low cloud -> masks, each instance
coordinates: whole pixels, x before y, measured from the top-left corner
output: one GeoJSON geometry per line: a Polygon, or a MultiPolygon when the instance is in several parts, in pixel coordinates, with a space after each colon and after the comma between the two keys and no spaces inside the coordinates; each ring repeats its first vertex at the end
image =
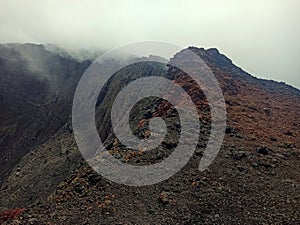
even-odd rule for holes
{"type": "Polygon", "coordinates": [[[299,32],[300,11],[299,2],[295,0],[240,1],[236,0],[221,1],[215,0],[209,1],[189,0],[185,1],[179,0],[144,1],[138,0],[92,0],[88,1],[70,0],[53,0],[49,1],[31,0],[20,1],[16,0],[2,0],[0,4],[0,42],[27,42],[56,44],[67,49],[107,49],[131,42],[149,40],[156,40],[176,43],[184,47],[191,45],[202,47],[215,47],[232,59],[235,63],[254,75],[261,77],[284,81],[300,88],[300,80],[299,75],[300,65],[297,61],[300,57],[299,32]]]}

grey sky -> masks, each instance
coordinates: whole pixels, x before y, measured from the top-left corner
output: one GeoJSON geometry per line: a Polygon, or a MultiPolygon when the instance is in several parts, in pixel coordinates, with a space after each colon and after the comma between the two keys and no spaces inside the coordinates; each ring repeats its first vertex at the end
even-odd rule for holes
{"type": "Polygon", "coordinates": [[[88,1],[72,0],[0,0],[0,42],[21,42],[54,43],[66,48],[83,48],[98,47],[106,49],[131,42],[149,40],[159,40],[178,44],[183,46],[216,47],[223,53],[233,60],[236,64],[252,74],[259,77],[284,81],[300,88],[300,47],[299,43],[300,37],[300,1],[294,0],[254,0],[250,1],[234,0],[159,0],[92,0],[88,1]]]}

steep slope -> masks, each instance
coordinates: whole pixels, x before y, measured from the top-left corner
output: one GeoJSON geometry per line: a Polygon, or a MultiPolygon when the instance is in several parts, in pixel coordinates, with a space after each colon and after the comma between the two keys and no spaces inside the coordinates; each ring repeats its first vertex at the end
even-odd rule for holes
{"type": "MultiPolygon", "coordinates": [[[[198,103],[202,118],[203,126],[199,144],[192,159],[181,171],[168,180],[155,185],[143,187],[127,187],[110,182],[94,172],[85,163],[70,176],[60,183],[51,196],[26,208],[22,215],[7,224],[300,224],[299,199],[300,167],[299,161],[300,91],[282,83],[257,79],[232,64],[231,60],[214,49],[207,50],[191,47],[190,49],[203,58],[214,73],[219,82],[224,93],[228,116],[226,135],[222,148],[213,164],[204,172],[198,172],[198,164],[206,144],[206,139],[209,132],[209,109],[202,91],[191,86],[190,78],[176,68],[170,67],[167,72],[160,71],[157,66],[144,67],[138,75],[147,70],[151,76],[153,71],[159,71],[164,76],[175,79],[190,95],[198,103]]],[[[143,136],[147,130],[147,120],[154,115],[163,115],[166,120],[170,119],[170,130],[175,131],[163,146],[150,154],[142,152],[133,152],[125,148],[114,137],[108,138],[106,143],[113,155],[125,162],[138,165],[161,161],[176,145],[176,133],[181,129],[177,125],[176,114],[170,105],[163,101],[152,99],[151,101],[142,103],[132,113],[135,122],[133,128],[137,135],[143,136]]],[[[105,92],[100,96],[97,110],[99,131],[104,137],[110,137],[109,132],[108,104],[111,103],[111,94],[114,93],[129,81],[118,83],[121,79],[111,80],[105,92]]],[[[70,133],[64,132],[53,139],[71,140],[59,149],[70,149],[74,152],[78,151],[70,133]]],[[[23,179],[16,177],[16,169],[6,187],[12,194],[14,185],[23,179]]],[[[122,77],[136,76],[133,67],[120,71],[122,77]]],[[[36,156],[29,156],[23,165],[23,169],[30,160],[36,156]]],[[[16,204],[12,207],[23,207],[25,206],[16,204]]],[[[182,57],[180,52],[173,57],[182,57]]],[[[53,141],[53,150],[58,142],[53,141]]]]}
{"type": "Polygon", "coordinates": [[[80,77],[90,63],[89,61],[79,62],[69,57],[64,58],[53,52],[47,51],[43,45],[23,44],[4,44],[0,46],[0,154],[0,187],[13,166],[27,153],[33,148],[38,146],[54,134],[66,121],[70,114],[71,110],[72,96],[80,77]]]}
{"type": "MultiPolygon", "coordinates": [[[[256,78],[237,67],[225,56],[221,54],[215,49],[209,49],[207,50],[190,47],[190,49],[203,58],[209,66],[219,82],[225,97],[227,110],[228,126],[231,126],[243,133],[245,137],[243,144],[253,145],[257,138],[261,143],[275,145],[294,146],[300,146],[300,141],[299,137],[300,133],[299,126],[300,115],[299,111],[300,107],[300,91],[297,89],[281,82],[271,81],[256,78]]],[[[182,81],[183,85],[188,84],[189,80],[185,78],[184,74],[175,70],[175,78],[182,81]]],[[[191,96],[199,94],[189,91],[191,96]]]]}

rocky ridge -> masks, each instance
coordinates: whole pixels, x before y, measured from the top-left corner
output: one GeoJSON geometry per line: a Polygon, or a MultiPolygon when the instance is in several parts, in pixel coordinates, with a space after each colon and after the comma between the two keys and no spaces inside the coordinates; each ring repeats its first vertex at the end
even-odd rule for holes
{"type": "MultiPolygon", "coordinates": [[[[228,115],[226,135],[223,145],[214,163],[204,172],[200,173],[197,168],[205,147],[206,139],[209,132],[209,126],[205,126],[209,121],[209,110],[201,90],[190,88],[190,80],[185,74],[171,67],[167,70],[167,74],[175,79],[183,86],[190,90],[189,94],[197,101],[202,113],[203,130],[199,144],[190,162],[178,173],[168,180],[155,185],[143,187],[131,187],[115,184],[101,177],[82,161],[78,165],[55,189],[48,198],[36,196],[40,200],[28,205],[24,211],[6,224],[215,224],[300,224],[300,213],[298,208],[300,195],[299,189],[300,177],[299,157],[300,91],[284,84],[271,81],[260,80],[250,75],[234,65],[227,57],[221,54],[215,49],[204,50],[192,47],[190,49],[203,58],[215,75],[224,93],[228,115]]],[[[139,165],[143,163],[156,162],[165,158],[177,143],[166,139],[166,145],[149,155],[142,152],[133,152],[125,148],[114,138],[108,138],[106,143],[112,154],[125,162],[139,165]]],[[[176,116],[168,103],[154,100],[153,107],[144,111],[139,118],[133,113],[137,127],[137,135],[143,136],[147,130],[147,121],[151,116],[169,114],[173,123],[176,116]]],[[[72,151],[76,156],[78,152],[71,133],[67,134],[68,128],[66,127],[52,139],[60,139],[64,142],[53,141],[53,153],[60,144],[60,151],[72,151]]],[[[21,181],[15,178],[7,187],[21,181]]],[[[175,125],[173,129],[175,133],[180,131],[180,127],[175,125]]],[[[97,109],[105,109],[100,104],[107,104],[100,101],[97,109]]],[[[141,112],[145,104],[141,103],[141,109],[137,109],[136,113],[141,112]]],[[[11,176],[18,177],[16,168],[11,176]]],[[[47,155],[46,151],[38,150],[42,154],[47,155]]],[[[16,202],[15,207],[24,207],[16,202]]],[[[24,159],[24,168],[28,162],[24,159]]],[[[179,52],[175,57],[181,57],[179,52]]],[[[71,160],[78,159],[79,155],[71,160]]],[[[55,158],[62,156],[58,154],[55,158]]]]}

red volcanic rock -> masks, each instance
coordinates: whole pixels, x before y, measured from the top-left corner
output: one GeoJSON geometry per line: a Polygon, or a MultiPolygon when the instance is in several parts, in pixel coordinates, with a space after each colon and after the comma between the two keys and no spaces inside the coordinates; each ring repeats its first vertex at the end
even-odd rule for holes
{"type": "Polygon", "coordinates": [[[17,209],[12,209],[5,211],[1,213],[0,214],[0,223],[3,223],[14,219],[20,215],[22,214],[22,212],[26,209],[22,208],[15,208],[17,209]]]}

